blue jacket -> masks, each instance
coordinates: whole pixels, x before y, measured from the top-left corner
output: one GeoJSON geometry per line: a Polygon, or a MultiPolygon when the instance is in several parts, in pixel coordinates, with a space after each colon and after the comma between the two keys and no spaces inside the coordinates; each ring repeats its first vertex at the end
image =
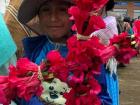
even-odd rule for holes
{"type": "MultiPolygon", "coordinates": [[[[37,36],[39,37],[30,38],[32,37],[28,38],[25,38],[23,41],[23,43],[25,51],[25,56],[27,57],[34,62],[36,62],[37,57],[40,55],[41,51],[43,48],[45,44],[48,40],[46,36],[37,36]]],[[[95,76],[97,80],[98,80],[102,87],[102,91],[99,95],[100,99],[101,97],[102,105],[112,105],[112,101],[108,93],[107,88],[105,73],[105,69],[103,65],[102,64],[102,68],[101,66],[102,70],[101,75],[97,76],[95,76]]],[[[21,100],[19,101],[18,99],[18,104],[21,105],[43,105],[40,101],[36,96],[33,96],[31,100],[29,102],[23,101],[25,100],[21,100]]]]}

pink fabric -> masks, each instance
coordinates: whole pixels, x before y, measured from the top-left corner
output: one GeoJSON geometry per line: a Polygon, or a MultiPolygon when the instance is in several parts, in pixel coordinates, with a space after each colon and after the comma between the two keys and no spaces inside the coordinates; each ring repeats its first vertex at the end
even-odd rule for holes
{"type": "Polygon", "coordinates": [[[104,21],[106,24],[106,28],[105,29],[101,29],[92,33],[92,36],[96,36],[100,38],[101,42],[106,45],[109,45],[110,42],[109,41],[110,38],[113,38],[114,35],[118,35],[117,24],[115,17],[111,16],[109,16],[105,18],[104,21]]]}

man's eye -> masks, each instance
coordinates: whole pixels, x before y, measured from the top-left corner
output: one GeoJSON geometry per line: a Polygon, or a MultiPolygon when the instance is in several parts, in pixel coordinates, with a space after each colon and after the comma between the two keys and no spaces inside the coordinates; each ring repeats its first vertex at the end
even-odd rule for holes
{"type": "Polygon", "coordinates": [[[68,8],[65,7],[61,7],[60,6],[59,11],[63,12],[67,12],[68,8]]]}
{"type": "Polygon", "coordinates": [[[42,8],[41,8],[39,12],[49,12],[50,10],[50,8],[48,7],[44,7],[42,8]]]}
{"type": "Polygon", "coordinates": [[[50,9],[48,8],[44,8],[40,11],[45,12],[50,11],[50,9]]]}

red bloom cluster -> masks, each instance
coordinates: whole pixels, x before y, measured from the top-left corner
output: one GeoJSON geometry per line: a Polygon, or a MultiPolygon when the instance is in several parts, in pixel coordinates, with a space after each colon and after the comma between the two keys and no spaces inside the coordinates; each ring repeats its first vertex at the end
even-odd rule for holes
{"type": "Polygon", "coordinates": [[[42,92],[43,88],[41,86],[41,82],[38,78],[38,66],[35,64],[31,62],[26,58],[22,58],[18,60],[17,65],[16,67],[11,65],[9,68],[10,69],[9,76],[7,77],[1,76],[0,79],[0,87],[1,85],[0,91],[1,95],[0,99],[0,103],[3,103],[5,105],[10,105],[8,104],[12,101],[11,100],[18,96],[20,98],[25,98],[23,99],[28,100],[34,95],[40,96],[42,92]]]}
{"type": "Polygon", "coordinates": [[[68,55],[65,60],[56,49],[48,53],[47,57],[48,63],[49,61],[50,66],[47,71],[49,74],[53,73],[55,78],[59,78],[62,81],[66,82],[69,86],[71,89],[72,90],[68,93],[65,93],[64,96],[66,99],[66,105],[73,105],[71,104],[78,105],[88,105],[86,104],[93,105],[99,105],[101,104],[100,99],[96,96],[100,93],[101,89],[101,88],[98,82],[94,77],[95,74],[100,74],[100,67],[102,63],[102,59],[100,55],[101,49],[104,49],[104,46],[100,44],[98,38],[94,37],[87,41],[81,41],[77,40],[76,36],[72,36],[68,41],[68,45],[69,51],[68,55]],[[85,96],[87,99],[87,101],[84,101],[85,96]]]}
{"type": "Polygon", "coordinates": [[[0,99],[0,103],[3,103],[3,105],[9,105],[9,104],[11,100],[12,97],[13,99],[13,94],[12,96],[13,92],[12,94],[13,90],[12,92],[9,88],[10,87],[9,80],[8,76],[0,76],[0,88],[1,86],[0,91],[0,95],[1,93],[0,99]]]}
{"type": "Polygon", "coordinates": [[[94,37],[86,41],[83,41],[77,40],[76,36],[74,36],[70,38],[67,40],[69,50],[68,55],[65,60],[63,57],[62,59],[62,57],[58,51],[52,51],[48,53],[47,58],[50,64],[50,68],[48,70],[49,73],[53,73],[55,77],[59,78],[62,81],[67,82],[70,87],[72,88],[70,92],[65,94],[64,95],[67,101],[66,100],[66,105],[73,105],[71,104],[78,105],[88,105],[86,104],[93,105],[99,105],[101,104],[100,99],[96,96],[100,93],[101,89],[101,88],[98,82],[94,77],[95,74],[100,74],[100,69],[102,62],[101,50],[105,49],[105,47],[101,44],[99,43],[99,39],[96,37],[94,37]],[[82,100],[86,97],[91,101],[86,101],[82,100]]]}
{"type": "Polygon", "coordinates": [[[86,36],[88,36],[93,32],[96,30],[100,29],[105,27],[105,24],[101,17],[94,14],[92,13],[95,12],[95,13],[99,10],[106,4],[108,0],[97,0],[99,1],[95,0],[75,0],[75,2],[76,6],[72,6],[69,10],[69,14],[73,15],[72,16],[70,19],[74,20],[75,23],[72,29],[77,31],[79,35],[80,34],[86,36]]]}
{"type": "MultiPolygon", "coordinates": [[[[85,38],[78,40],[78,36],[76,36],[75,34],[74,36],[69,39],[68,38],[67,44],[68,42],[68,50],[69,50],[67,58],[66,58],[68,66],[68,71],[69,69],[70,74],[68,78],[68,83],[71,88],[72,88],[70,92],[64,95],[67,100],[65,105],[99,105],[102,103],[101,102],[97,95],[100,93],[101,89],[100,85],[94,77],[95,74],[100,74],[100,67],[102,63],[103,63],[101,54],[101,50],[105,49],[104,45],[99,44],[99,42],[98,38],[94,37],[89,39],[85,38]]],[[[95,12],[95,13],[99,10],[106,4],[107,0],[101,0],[97,1],[93,0],[74,0],[76,5],[77,6],[72,6],[69,10],[69,14],[73,15],[70,19],[75,23],[72,28],[72,30],[76,31],[78,35],[82,36],[82,37],[86,36],[90,36],[90,34],[96,30],[103,28],[105,28],[105,24],[101,17],[94,14],[93,12],[95,12]]]]}
{"type": "MultiPolygon", "coordinates": [[[[88,105],[86,104],[91,105],[100,105],[101,104],[100,100],[96,97],[96,94],[92,93],[91,95],[90,91],[88,92],[86,93],[88,94],[83,94],[81,95],[76,93],[78,92],[74,90],[76,89],[73,89],[67,94],[68,93],[64,94],[64,96],[67,100],[66,105],[88,105]]],[[[77,89],[78,91],[78,88],[77,89]]]]}
{"type": "Polygon", "coordinates": [[[135,30],[134,30],[136,34],[140,34],[140,20],[136,20],[134,23],[135,30]]]}
{"type": "Polygon", "coordinates": [[[93,37],[88,40],[84,41],[79,40],[78,41],[76,36],[72,36],[74,37],[69,38],[67,42],[68,44],[68,51],[69,49],[68,55],[66,59],[67,61],[68,67],[70,74],[68,78],[68,83],[69,85],[72,89],[70,93],[65,94],[65,96],[67,100],[66,105],[73,105],[71,104],[78,105],[100,105],[100,99],[96,96],[100,93],[101,89],[100,85],[94,77],[95,74],[100,74],[100,68],[103,63],[101,52],[101,51],[106,48],[101,44],[100,45],[99,40],[97,37],[93,37]],[[85,96],[87,100],[87,101],[84,100],[85,96]],[[88,101],[89,100],[91,101],[88,101]]]}
{"type": "Polygon", "coordinates": [[[114,57],[118,52],[118,48],[117,50],[116,46],[110,45],[112,46],[107,46],[101,53],[103,63],[107,63],[109,59],[109,58],[114,57]]]}
{"type": "Polygon", "coordinates": [[[134,38],[136,42],[136,46],[139,51],[140,47],[140,20],[136,20],[134,23],[134,29],[133,27],[134,31],[134,35],[135,33],[134,38]]]}
{"type": "Polygon", "coordinates": [[[110,42],[111,45],[117,44],[119,47],[118,51],[115,56],[116,56],[116,59],[121,63],[128,64],[131,58],[137,54],[136,50],[132,48],[131,43],[131,38],[127,36],[129,35],[126,33],[122,33],[119,35],[114,37],[110,40],[111,44],[110,42]]]}
{"type": "Polygon", "coordinates": [[[77,40],[76,36],[74,34],[74,36],[68,39],[67,43],[69,51],[68,53],[67,60],[75,62],[76,65],[77,63],[81,65],[80,66],[78,66],[82,68],[82,72],[83,71],[90,69],[93,69],[94,67],[94,69],[93,72],[94,70],[93,74],[99,74],[100,70],[99,67],[102,62],[102,56],[100,55],[101,51],[101,50],[105,49],[104,45],[103,45],[100,43],[98,38],[97,37],[93,37],[86,41],[77,40]]]}
{"type": "Polygon", "coordinates": [[[53,73],[55,77],[60,79],[61,81],[66,82],[69,74],[68,68],[67,67],[66,60],[62,57],[58,51],[55,50],[50,52],[46,55],[48,56],[46,57],[50,64],[50,66],[48,70],[49,73],[53,73]]]}

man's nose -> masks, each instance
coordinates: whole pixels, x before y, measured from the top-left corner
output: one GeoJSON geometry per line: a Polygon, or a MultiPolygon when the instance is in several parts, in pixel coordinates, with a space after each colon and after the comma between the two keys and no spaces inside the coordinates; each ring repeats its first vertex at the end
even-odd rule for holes
{"type": "Polygon", "coordinates": [[[51,13],[51,17],[50,15],[51,19],[51,21],[57,21],[58,19],[58,12],[55,10],[54,9],[51,13]]]}

